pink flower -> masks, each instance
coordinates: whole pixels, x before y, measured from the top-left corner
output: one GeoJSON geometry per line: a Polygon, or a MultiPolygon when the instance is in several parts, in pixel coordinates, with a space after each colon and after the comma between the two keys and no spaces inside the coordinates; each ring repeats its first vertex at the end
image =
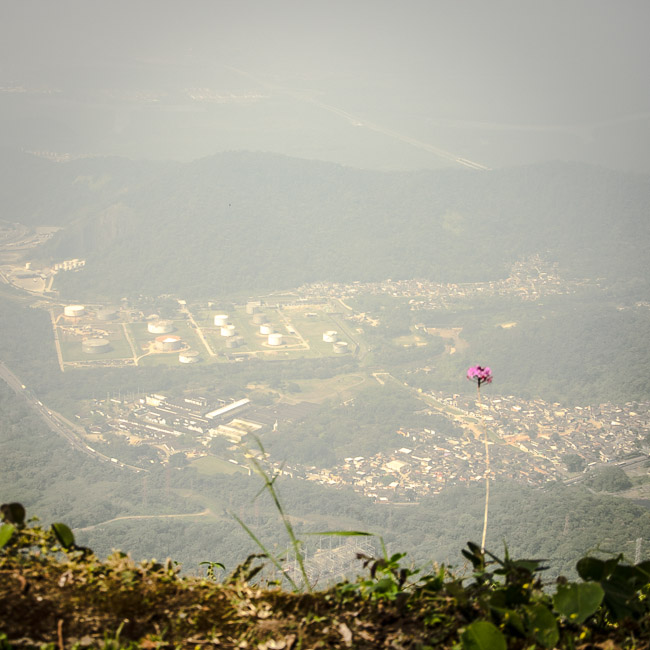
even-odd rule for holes
{"type": "Polygon", "coordinates": [[[488,367],[484,367],[477,365],[469,368],[467,372],[467,377],[469,380],[476,381],[479,387],[484,383],[491,383],[493,378],[491,374],[491,369],[488,367]]]}

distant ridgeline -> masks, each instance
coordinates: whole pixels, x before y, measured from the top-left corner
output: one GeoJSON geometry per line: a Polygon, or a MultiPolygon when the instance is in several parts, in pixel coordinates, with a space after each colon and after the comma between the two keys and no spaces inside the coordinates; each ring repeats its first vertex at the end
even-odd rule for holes
{"type": "Polygon", "coordinates": [[[559,263],[562,275],[626,281],[647,276],[646,254],[649,238],[650,185],[645,177],[576,164],[557,163],[491,171],[448,170],[408,173],[364,171],[331,164],[256,153],[225,153],[186,164],[157,164],[110,158],[55,163],[22,155],[16,158],[5,154],[10,180],[0,193],[0,208],[16,222],[63,227],[40,251],[44,261],[78,258],[88,260],[82,272],[57,276],[56,289],[78,299],[120,297],[131,292],[159,295],[169,293],[191,298],[286,288],[316,281],[373,281],[391,278],[419,278],[446,281],[474,281],[504,277],[515,259],[541,252],[559,263]]]}

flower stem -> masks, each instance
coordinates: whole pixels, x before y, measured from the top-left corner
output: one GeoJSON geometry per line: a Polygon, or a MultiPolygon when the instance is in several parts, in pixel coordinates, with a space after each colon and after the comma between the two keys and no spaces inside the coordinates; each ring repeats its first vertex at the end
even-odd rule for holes
{"type": "Polygon", "coordinates": [[[485,450],[485,461],[486,465],[485,480],[486,485],[485,498],[484,516],[481,546],[481,552],[485,552],[485,546],[488,518],[489,498],[490,480],[489,482],[490,466],[489,450],[488,441],[487,428],[484,416],[480,388],[480,382],[477,385],[477,390],[479,409],[481,420],[483,427],[485,450]]]}

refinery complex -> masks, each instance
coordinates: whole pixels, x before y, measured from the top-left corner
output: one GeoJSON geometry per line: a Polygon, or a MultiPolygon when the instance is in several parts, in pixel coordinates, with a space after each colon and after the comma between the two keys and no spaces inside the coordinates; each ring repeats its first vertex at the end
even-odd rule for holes
{"type": "Polygon", "coordinates": [[[361,330],[343,321],[349,316],[341,313],[341,306],[330,300],[318,302],[283,301],[265,302],[258,300],[241,305],[230,305],[228,311],[215,309],[212,303],[188,305],[185,300],[178,300],[174,309],[164,317],[132,307],[125,301],[118,307],[102,305],[75,304],[61,305],[50,310],[58,361],[62,371],[77,367],[98,366],[130,366],[160,364],[193,364],[201,362],[237,361],[252,357],[278,359],[354,354],[358,352],[361,330]]]}

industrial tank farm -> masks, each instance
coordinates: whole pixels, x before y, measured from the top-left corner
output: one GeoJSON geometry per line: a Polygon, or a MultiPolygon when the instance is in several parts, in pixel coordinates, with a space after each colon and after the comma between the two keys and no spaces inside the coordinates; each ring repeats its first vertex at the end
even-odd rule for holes
{"type": "Polygon", "coordinates": [[[273,295],[269,301],[251,299],[241,303],[192,303],[163,296],[164,302],[141,296],[134,300],[124,299],[120,305],[78,304],[61,305],[52,309],[51,315],[60,370],[78,366],[155,366],[175,364],[220,363],[250,359],[271,360],[327,357],[349,353],[356,354],[359,346],[351,332],[358,331],[338,303],[325,300],[308,302],[297,292],[273,295]]]}

